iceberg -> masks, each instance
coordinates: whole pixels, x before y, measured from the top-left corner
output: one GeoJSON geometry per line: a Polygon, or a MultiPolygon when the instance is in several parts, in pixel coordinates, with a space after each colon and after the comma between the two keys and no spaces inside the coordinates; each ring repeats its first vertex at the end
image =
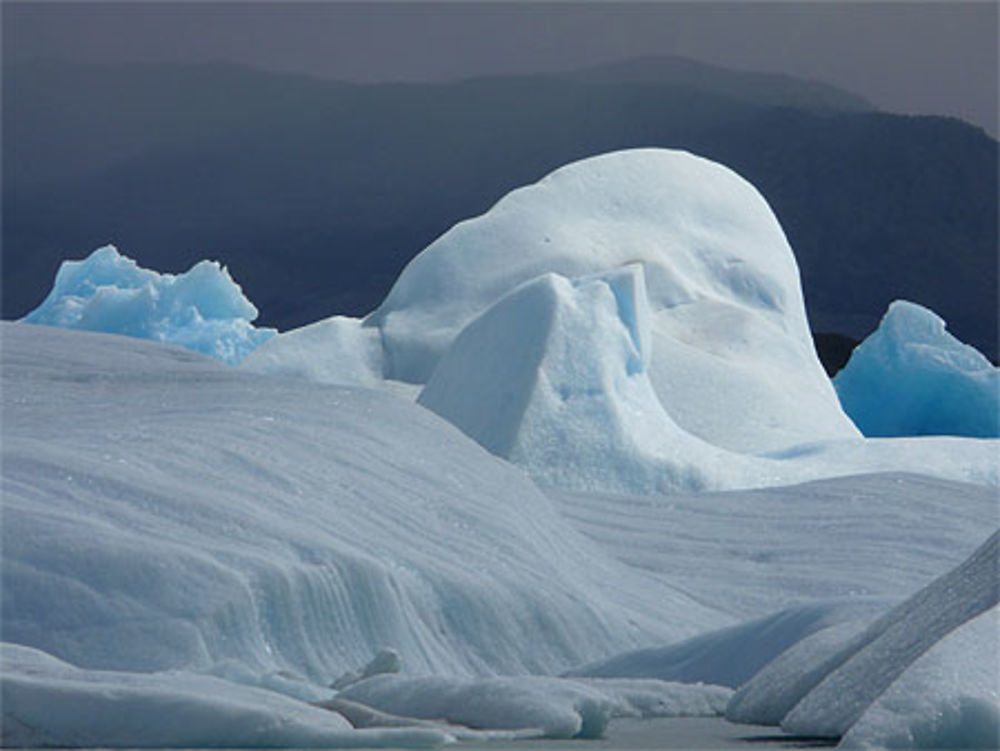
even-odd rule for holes
{"type": "MultiPolygon", "coordinates": [[[[407,680],[440,679],[443,695],[458,696],[470,685],[482,699],[478,719],[529,725],[550,734],[588,734],[606,716],[722,712],[731,689],[684,686],[644,679],[554,679],[552,675],[614,655],[687,641],[816,597],[900,597],[939,570],[955,565],[995,512],[995,490],[943,481],[901,476],[855,477],[765,491],[684,496],[596,496],[541,491],[515,466],[494,457],[448,422],[396,394],[252,374],[179,347],[96,333],[4,322],[1,370],[3,501],[0,582],[4,667],[4,737],[36,742],[140,745],[134,735],[115,735],[120,712],[152,724],[151,739],[164,746],[196,742],[162,722],[164,706],[176,707],[205,745],[340,744],[341,720],[309,713],[302,703],[338,705],[358,722],[378,726],[396,706],[357,710],[363,685],[405,686],[407,680]],[[250,718],[262,734],[231,730],[236,717],[250,718]],[[822,524],[830,544],[817,549],[814,531],[822,524]]],[[[435,723],[415,735],[346,737],[351,745],[417,746],[473,732],[435,723]]],[[[818,620],[792,618],[773,645],[807,631],[818,620]]],[[[592,294],[607,288],[607,278],[592,281],[592,294]]],[[[710,650],[697,652],[711,668],[710,650]]]]}
{"type": "Polygon", "coordinates": [[[852,439],[819,441],[775,452],[747,455],[713,445],[681,428],[664,408],[651,384],[649,366],[656,358],[643,265],[635,264],[613,271],[569,279],[556,274],[539,276],[515,288],[466,326],[442,356],[416,402],[448,420],[487,449],[524,469],[540,486],[568,490],[638,494],[692,492],[774,486],[825,477],[884,471],[911,471],[996,486],[1000,481],[995,444],[947,437],[887,440],[852,439]]]}
{"type": "Polygon", "coordinates": [[[455,225],[408,264],[382,304],[364,322],[381,330],[384,352],[383,371],[389,379],[426,384],[442,356],[466,325],[519,285],[548,273],[572,279],[640,264],[650,313],[647,325],[652,354],[648,366],[649,380],[666,413],[684,430],[713,445],[742,452],[773,450],[808,441],[858,436],[843,412],[816,355],[807,324],[797,265],[776,217],[753,186],[723,166],[685,152],[641,148],[593,157],[562,167],[535,184],[510,192],[484,215],[455,225]]]}
{"type": "Polygon", "coordinates": [[[66,261],[60,266],[52,289],[42,304],[24,317],[22,322],[118,334],[176,344],[235,365],[255,348],[275,334],[276,330],[254,327],[251,322],[257,318],[258,312],[229,274],[227,269],[212,261],[203,260],[181,275],[163,274],[140,267],[132,260],[120,254],[114,246],[108,245],[94,251],[83,261],[66,261]]]}
{"type": "Polygon", "coordinates": [[[641,149],[601,155],[565,166],[535,184],[511,192],[485,214],[455,226],[410,262],[380,307],[363,320],[337,317],[276,336],[244,361],[244,370],[335,384],[383,388],[408,397],[450,421],[492,453],[520,466],[541,486],[594,492],[647,493],[706,491],[789,485],[819,478],[888,471],[924,473],[947,479],[991,485],[1000,483],[996,444],[944,436],[866,441],[845,413],[815,354],[804,311],[797,266],[777,221],[758,191],[725,167],[683,152],[641,149]]]}
{"type": "Polygon", "coordinates": [[[995,367],[977,350],[960,342],[947,331],[943,320],[931,311],[917,304],[900,300],[892,303],[876,330],[855,349],[848,363],[833,381],[843,407],[865,436],[905,436],[941,434],[980,437],[1000,437],[1000,368],[995,367]]]}

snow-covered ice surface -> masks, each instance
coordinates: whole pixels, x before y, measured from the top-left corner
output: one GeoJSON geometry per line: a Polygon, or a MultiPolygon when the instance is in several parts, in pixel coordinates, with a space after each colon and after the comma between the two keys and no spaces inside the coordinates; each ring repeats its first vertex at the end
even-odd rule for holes
{"type": "Polygon", "coordinates": [[[1000,747],[1000,609],[994,607],[950,633],[917,660],[872,704],[839,743],[842,748],[993,749],[1000,747]]]}
{"type": "Polygon", "coordinates": [[[493,457],[440,418],[393,395],[247,375],[183,350],[130,339],[16,324],[3,325],[4,638],[45,650],[80,667],[145,670],[183,668],[238,674],[232,661],[254,676],[289,670],[321,685],[366,662],[382,646],[396,647],[411,670],[452,674],[549,672],[652,641],[670,641],[729,623],[730,617],[679,592],[662,577],[638,575],[568,528],[549,502],[518,470],[493,457]]]}
{"type": "Polygon", "coordinates": [[[1000,435],[1000,370],[975,349],[958,341],[946,330],[944,321],[930,310],[911,302],[897,301],[892,303],[876,331],[855,349],[847,365],[833,380],[843,407],[866,436],[891,436],[943,434],[984,437],[1000,435]]]}
{"type": "Polygon", "coordinates": [[[473,680],[436,677],[378,676],[359,683],[340,693],[339,697],[397,715],[427,719],[443,719],[450,723],[477,728],[528,729],[545,738],[601,737],[613,717],[658,717],[713,716],[721,714],[731,694],[729,689],[713,685],[671,683],[654,680],[571,679],[537,676],[503,677],[473,680]]]}
{"type": "Polygon", "coordinates": [[[81,670],[40,651],[12,644],[0,644],[0,712],[0,740],[4,747],[289,748],[430,748],[442,745],[448,737],[445,732],[418,728],[402,729],[356,730],[340,715],[270,691],[240,685],[213,677],[181,672],[151,674],[81,670]]]}
{"type": "MultiPolygon", "coordinates": [[[[839,737],[848,731],[874,701],[922,655],[955,629],[995,606],[1000,598],[998,575],[1000,564],[1000,531],[997,531],[962,564],[941,576],[873,623],[857,638],[847,643],[834,663],[834,669],[783,718],[782,726],[787,732],[816,736],[839,737]]],[[[987,659],[996,654],[994,641],[987,640],[980,648],[978,659],[987,659]]],[[[989,668],[999,676],[995,662],[989,668]]],[[[947,694],[951,687],[949,683],[941,689],[947,694]]]]}
{"type": "Polygon", "coordinates": [[[256,328],[251,323],[259,313],[225,269],[216,262],[203,260],[181,275],[163,274],[142,268],[109,245],[96,250],[83,260],[62,262],[52,289],[41,305],[23,318],[24,322],[120,334],[176,344],[234,364],[276,333],[274,329],[256,328]]]}
{"type": "MultiPolygon", "coordinates": [[[[729,705],[732,716],[780,715],[795,732],[839,736],[870,709],[868,738],[977,732],[983,693],[946,692],[931,698],[952,720],[914,731],[911,694],[928,681],[907,671],[929,649],[947,664],[966,647],[934,645],[996,601],[996,539],[955,570],[997,520],[1000,441],[965,437],[863,439],[843,412],[811,346],[794,259],[770,210],[755,189],[723,167],[683,153],[641,149],[584,160],[507,196],[487,214],[454,227],[408,266],[381,307],[365,320],[334,318],[273,338],[236,369],[181,348],[116,336],[6,323],[2,327],[3,523],[2,536],[3,736],[23,742],[116,745],[342,745],[346,716],[368,725],[421,723],[392,737],[373,732],[351,745],[430,745],[446,739],[599,736],[611,717],[720,713],[731,688],[672,684],[664,679],[743,686],[729,705]],[[190,719],[178,729],[157,718],[166,706],[190,719]],[[124,711],[136,717],[115,735],[114,719],[124,711]],[[149,739],[135,737],[144,716],[154,724],[149,739]],[[570,669],[603,677],[552,677],[570,669]],[[687,492],[751,487],[753,492],[687,492]]],[[[60,326],[99,328],[193,346],[233,363],[269,334],[249,324],[256,312],[224,270],[205,261],[178,278],[140,269],[109,247],[63,268],[42,311],[60,326]]]]}
{"type": "MultiPolygon", "coordinates": [[[[543,494],[512,466],[491,455],[442,419],[395,395],[248,374],[182,349],[123,337],[5,323],[2,331],[3,467],[3,640],[38,649],[75,665],[73,696],[91,702],[107,694],[100,681],[118,681],[132,697],[131,671],[173,671],[318,702],[331,698],[330,682],[364,666],[382,647],[393,646],[402,657],[404,679],[429,674],[452,683],[497,675],[550,674],[640,648],[672,644],[758,618],[757,624],[727,633],[766,638],[770,612],[802,606],[807,616],[790,618],[801,636],[825,619],[823,602],[810,618],[808,602],[872,596],[898,600],[965,556],[996,509],[994,490],[909,476],[858,477],[750,493],[627,497],[543,494]]],[[[690,649],[685,681],[707,676],[718,666],[711,649],[690,649]]],[[[538,689],[511,678],[505,690],[514,706],[529,706],[538,689]]],[[[165,692],[186,691],[193,679],[151,677],[165,692]]],[[[142,688],[129,707],[156,715],[158,704],[142,688]]],[[[634,700],[657,693],[627,680],[611,694],[628,685],[634,700]]],[[[4,667],[8,689],[31,671],[4,667]]],[[[63,678],[51,679],[47,701],[59,696],[63,678]]],[[[180,702],[200,713],[197,695],[180,702]]],[[[59,723],[80,716],[67,705],[59,723]]]]}
{"type": "Polygon", "coordinates": [[[735,492],[651,496],[547,492],[564,518],[604,550],[630,566],[667,576],[696,598],[726,608],[740,621],[762,617],[803,602],[865,598],[901,600],[963,561],[981,542],[982,534],[1000,518],[997,489],[915,475],[882,474],[815,481],[799,485],[735,492]]]}
{"type": "Polygon", "coordinates": [[[666,646],[652,647],[624,653],[568,671],[569,676],[609,678],[618,677],[649,678],[667,681],[702,682],[734,688],[739,687],[792,645],[796,645],[813,634],[861,617],[871,618],[885,609],[879,601],[844,601],[819,603],[788,608],[773,614],[666,646]]]}

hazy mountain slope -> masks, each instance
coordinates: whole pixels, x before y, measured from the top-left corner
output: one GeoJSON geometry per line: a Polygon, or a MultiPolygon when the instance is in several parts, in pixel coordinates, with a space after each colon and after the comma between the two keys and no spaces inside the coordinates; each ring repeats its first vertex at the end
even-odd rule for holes
{"type": "Polygon", "coordinates": [[[143,264],[177,272],[206,255],[224,261],[262,312],[261,322],[284,329],[336,313],[362,314],[374,309],[406,262],[454,223],[484,211],[512,187],[536,180],[558,166],[589,155],[636,145],[685,148],[731,166],[761,189],[782,222],[802,268],[807,304],[814,327],[861,337],[869,332],[890,300],[900,296],[930,306],[946,318],[957,336],[996,356],[997,143],[978,130],[953,119],[896,117],[861,111],[862,102],[827,87],[709,69],[678,62],[642,61],[577,74],[472,80],[453,84],[358,86],[263,73],[228,66],[95,68],[36,66],[4,71],[4,318],[22,315],[42,298],[59,261],[112,241],[143,264]]]}

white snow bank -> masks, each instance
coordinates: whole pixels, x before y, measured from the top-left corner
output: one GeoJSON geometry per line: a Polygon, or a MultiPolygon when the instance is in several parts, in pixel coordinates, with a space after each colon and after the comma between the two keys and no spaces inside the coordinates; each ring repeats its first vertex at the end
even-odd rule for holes
{"type": "Polygon", "coordinates": [[[442,719],[451,724],[483,729],[529,730],[545,738],[600,738],[613,717],[653,717],[714,716],[720,714],[732,691],[718,686],[677,684],[651,680],[595,680],[526,676],[468,680],[440,677],[379,676],[359,683],[338,694],[337,699],[347,699],[394,715],[426,719],[442,719]]]}
{"type": "Polygon", "coordinates": [[[995,607],[952,631],[917,660],[872,704],[841,741],[840,748],[995,749],[1000,746],[1000,610],[995,607]]]}
{"type": "Polygon", "coordinates": [[[814,633],[876,609],[874,604],[841,602],[837,603],[819,603],[786,609],[766,617],[698,636],[673,645],[635,650],[568,671],[569,676],[653,678],[666,681],[701,682],[737,688],[791,646],[814,633]]]}
{"type": "Polygon", "coordinates": [[[945,434],[983,437],[1000,435],[1000,371],[975,349],[958,341],[945,328],[945,322],[931,311],[914,303],[898,301],[892,303],[876,331],[855,349],[847,365],[833,380],[844,409],[866,436],[892,436],[945,434]]]}
{"type": "Polygon", "coordinates": [[[553,673],[612,652],[680,639],[733,622],[730,616],[681,592],[670,583],[617,562],[571,528],[523,473],[487,453],[448,423],[411,403],[380,391],[343,389],[242,373],[196,354],[140,340],[9,323],[3,325],[3,505],[1,586],[4,637],[88,668],[131,670],[189,669],[308,696],[301,683],[325,686],[387,646],[397,649],[409,671],[452,675],[553,673]],[[288,672],[303,676],[300,682],[275,679],[288,672]]]}
{"type": "MultiPolygon", "coordinates": [[[[872,624],[861,636],[848,644],[837,659],[835,669],[804,697],[782,720],[782,728],[791,733],[814,736],[837,737],[844,735],[876,699],[922,655],[953,630],[996,605],[1000,597],[997,574],[1000,563],[1000,530],[994,534],[962,564],[934,581],[872,624]]],[[[980,649],[992,650],[997,642],[993,641],[980,649]]]]}
{"type": "Polygon", "coordinates": [[[23,318],[23,322],[119,334],[176,344],[234,364],[276,333],[274,329],[255,328],[251,323],[259,313],[225,269],[213,261],[202,261],[181,275],[163,274],[141,268],[110,245],[94,250],[85,260],[62,262],[52,289],[41,305],[23,318]]]}
{"type": "Polygon", "coordinates": [[[642,149],[599,155],[561,168],[538,182],[508,194],[484,215],[455,226],[410,262],[380,307],[366,321],[382,331],[387,377],[425,384],[444,353],[466,325],[518,285],[551,272],[571,279],[641,264],[651,313],[652,359],[649,364],[650,381],[668,415],[685,430],[713,444],[740,451],[761,451],[809,441],[858,435],[843,412],[815,354],[804,311],[797,266],[779,225],[763,198],[749,183],[719,164],[679,151],[642,149]]]}
{"type": "Polygon", "coordinates": [[[268,691],[242,686],[211,677],[181,672],[151,674],[80,670],[41,651],[4,642],[0,646],[0,733],[4,747],[244,748],[427,748],[441,746],[449,736],[433,729],[355,730],[341,715],[268,691]]]}

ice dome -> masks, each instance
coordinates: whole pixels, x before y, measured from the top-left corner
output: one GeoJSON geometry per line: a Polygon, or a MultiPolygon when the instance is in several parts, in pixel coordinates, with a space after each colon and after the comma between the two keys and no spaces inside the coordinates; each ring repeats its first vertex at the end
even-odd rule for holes
{"type": "Polygon", "coordinates": [[[203,260],[181,275],[163,274],[139,267],[135,261],[120,254],[114,246],[108,245],[94,251],[82,261],[66,261],[61,264],[52,289],[42,304],[23,318],[23,322],[118,334],[176,344],[235,365],[257,346],[274,335],[276,330],[254,327],[251,323],[258,315],[257,309],[243,294],[226,269],[216,262],[203,260]]]}
{"type": "Polygon", "coordinates": [[[892,303],[876,331],[856,348],[847,365],[833,380],[844,410],[866,436],[958,435],[976,437],[1000,437],[1000,371],[973,347],[963,344],[948,332],[944,321],[933,312],[915,303],[900,300],[892,303]]]}
{"type": "Polygon", "coordinates": [[[797,265],[777,219],[755,187],[722,165],[678,150],[638,149],[596,156],[562,167],[535,184],[512,191],[484,215],[456,225],[416,257],[401,274],[385,301],[365,322],[381,329],[386,377],[424,384],[463,327],[517,286],[549,272],[571,279],[633,265],[641,265],[650,313],[650,383],[667,414],[686,431],[716,446],[743,452],[768,451],[807,441],[858,436],[843,412],[816,355],[807,324],[797,265]]]}

